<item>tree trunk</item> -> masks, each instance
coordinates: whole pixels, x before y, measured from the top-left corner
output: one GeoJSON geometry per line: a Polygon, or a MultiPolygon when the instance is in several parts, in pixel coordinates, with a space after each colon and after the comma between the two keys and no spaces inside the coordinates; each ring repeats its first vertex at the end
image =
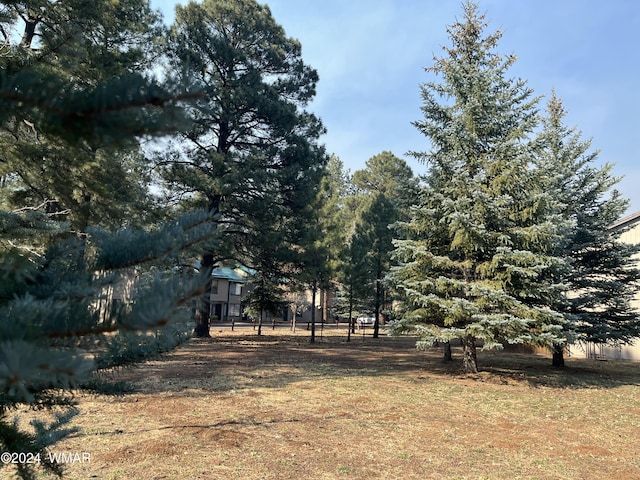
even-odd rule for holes
{"type": "Polygon", "coordinates": [[[353,288],[352,284],[349,288],[349,318],[350,320],[349,325],[351,335],[356,333],[355,324],[355,319],[353,318],[354,296],[353,288]]]}
{"type": "Polygon", "coordinates": [[[315,343],[315,329],[316,305],[315,305],[317,290],[317,286],[314,284],[312,288],[312,292],[311,313],[311,334],[310,343],[315,343]]]}
{"type": "Polygon", "coordinates": [[[25,28],[21,42],[21,46],[25,48],[31,48],[37,25],[40,22],[41,18],[30,13],[25,21],[25,28]]]}
{"type": "Polygon", "coordinates": [[[382,295],[382,287],[379,279],[377,279],[376,282],[375,308],[375,316],[374,325],[373,338],[379,338],[380,311],[382,295]]]}
{"type": "MultiPolygon", "coordinates": [[[[212,279],[211,275],[214,267],[214,254],[211,252],[206,252],[202,255],[200,269],[200,275],[205,277],[205,291],[199,298],[196,305],[195,319],[196,323],[194,330],[194,336],[201,338],[211,338],[209,327],[210,323],[211,300],[212,290],[212,279]]],[[[221,195],[216,195],[209,199],[208,211],[212,214],[216,214],[220,212],[220,207],[222,200],[221,195]]]]}
{"type": "Polygon", "coordinates": [[[260,336],[262,335],[263,314],[263,311],[260,311],[259,319],[258,324],[258,330],[257,335],[260,336]]]}
{"type": "Polygon", "coordinates": [[[204,254],[201,259],[200,274],[206,276],[205,292],[198,298],[195,315],[195,320],[196,324],[194,330],[194,337],[207,338],[211,337],[209,329],[210,319],[211,300],[212,288],[212,282],[211,273],[213,269],[214,258],[212,254],[204,254]]]}
{"type": "Polygon", "coordinates": [[[324,290],[320,288],[320,337],[322,340],[323,336],[323,332],[325,320],[326,320],[324,308],[324,290]]]}
{"type": "Polygon", "coordinates": [[[443,361],[446,362],[451,362],[452,360],[452,353],[451,346],[450,342],[446,342],[444,343],[443,344],[443,361]]]}
{"type": "Polygon", "coordinates": [[[476,344],[476,340],[475,336],[468,334],[465,338],[463,344],[463,366],[465,373],[478,373],[477,363],[476,344]]]}
{"type": "Polygon", "coordinates": [[[347,331],[348,331],[347,342],[350,342],[353,325],[353,310],[351,302],[349,306],[348,322],[348,326],[347,331]]]}
{"type": "Polygon", "coordinates": [[[564,344],[554,344],[553,348],[552,357],[552,367],[565,367],[564,354],[564,344]]]}
{"type": "Polygon", "coordinates": [[[292,323],[292,332],[295,333],[296,331],[297,312],[297,308],[294,308],[293,312],[292,323]]]}

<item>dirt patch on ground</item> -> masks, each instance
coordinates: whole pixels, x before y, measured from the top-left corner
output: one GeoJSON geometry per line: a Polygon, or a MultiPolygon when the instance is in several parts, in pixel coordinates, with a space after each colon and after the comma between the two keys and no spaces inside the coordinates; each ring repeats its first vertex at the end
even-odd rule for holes
{"type": "Polygon", "coordinates": [[[54,450],[91,453],[91,462],[67,465],[68,478],[134,479],[371,479],[376,478],[563,479],[640,478],[639,440],[640,376],[637,364],[569,360],[567,370],[552,370],[549,359],[543,356],[480,352],[481,374],[462,375],[459,362],[442,364],[440,350],[416,351],[414,338],[374,338],[357,335],[347,344],[345,330],[327,329],[313,346],[306,331],[267,330],[261,338],[248,328],[242,330],[212,329],[212,339],[194,339],[172,353],[133,368],[110,373],[111,380],[128,382],[132,391],[120,396],[80,395],[79,432],[60,443],[54,450]]]}

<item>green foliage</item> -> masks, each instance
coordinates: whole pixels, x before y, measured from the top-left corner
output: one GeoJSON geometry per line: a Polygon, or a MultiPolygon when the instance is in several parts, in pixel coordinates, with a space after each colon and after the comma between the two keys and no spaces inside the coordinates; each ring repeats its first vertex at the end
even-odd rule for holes
{"type": "Polygon", "coordinates": [[[258,335],[262,335],[262,326],[264,313],[272,314],[277,316],[283,312],[285,302],[284,297],[285,293],[278,278],[274,278],[267,273],[258,271],[253,277],[249,285],[249,292],[242,301],[245,306],[245,311],[250,315],[258,319],[258,335]]]}
{"type": "Polygon", "coordinates": [[[388,198],[382,193],[376,193],[369,205],[362,213],[361,220],[356,227],[356,232],[352,241],[358,247],[365,250],[364,262],[358,262],[364,269],[367,279],[365,285],[369,286],[369,296],[371,300],[371,308],[375,315],[374,332],[374,337],[378,336],[379,332],[380,318],[383,306],[386,302],[386,290],[382,282],[391,267],[391,254],[393,250],[393,232],[390,227],[398,220],[398,210],[388,198]]]}
{"type": "MultiPolygon", "coordinates": [[[[203,208],[217,214],[217,227],[223,241],[219,249],[203,252],[201,266],[211,269],[216,262],[233,261],[260,270],[260,260],[272,244],[266,243],[263,232],[278,231],[278,239],[279,250],[287,258],[295,254],[294,246],[299,245],[307,206],[316,196],[325,159],[324,151],[316,142],[324,130],[319,120],[305,109],[315,94],[317,73],[302,62],[300,42],[288,37],[272,16],[268,7],[251,0],[207,0],[177,8],[169,42],[169,74],[179,76],[180,82],[194,85],[204,96],[188,110],[194,127],[176,140],[172,153],[160,155],[157,161],[168,196],[179,197],[184,208],[203,208]]],[[[197,335],[208,336],[209,306],[205,295],[197,308],[197,335]]]]}
{"type": "Polygon", "coordinates": [[[319,236],[318,247],[323,246],[329,265],[325,277],[337,281],[336,309],[339,314],[353,320],[354,315],[375,313],[377,320],[373,335],[378,335],[380,319],[384,305],[390,303],[389,293],[381,281],[390,267],[390,253],[393,249],[391,227],[404,213],[415,198],[418,182],[407,163],[390,152],[383,152],[366,161],[366,168],[355,172],[353,176],[343,170],[343,163],[335,156],[331,157],[321,185],[318,210],[320,214],[318,228],[313,229],[319,236]]]}
{"type": "Polygon", "coordinates": [[[350,214],[345,203],[351,186],[348,172],[345,172],[343,163],[336,155],[331,155],[323,174],[320,184],[317,201],[319,227],[322,233],[322,241],[327,248],[329,276],[334,277],[336,271],[339,267],[339,261],[340,253],[348,238],[351,223],[350,214]]]}
{"type": "MultiPolygon", "coordinates": [[[[164,328],[153,331],[127,331],[123,330],[107,340],[105,352],[96,356],[95,363],[98,370],[103,370],[132,364],[170,351],[191,338],[191,325],[184,323],[179,323],[174,320],[171,324],[164,328]]],[[[82,387],[87,387],[85,382],[82,387]]]]}
{"type": "MultiPolygon", "coordinates": [[[[220,230],[232,236],[268,211],[276,219],[288,218],[306,206],[315,193],[324,160],[323,151],[314,142],[323,131],[319,121],[303,109],[314,95],[317,73],[302,62],[299,42],[287,37],[272,17],[268,8],[250,0],[224,1],[207,0],[201,4],[194,3],[178,8],[170,42],[172,69],[200,87],[205,95],[190,111],[194,127],[183,138],[182,145],[169,160],[161,163],[168,190],[194,192],[191,203],[220,212],[220,230]]],[[[242,240],[246,246],[251,236],[242,240]]]]}
{"type": "Polygon", "coordinates": [[[350,333],[355,328],[354,319],[361,315],[368,314],[372,311],[371,292],[371,279],[368,267],[368,252],[366,243],[359,235],[353,235],[343,248],[340,259],[341,263],[338,272],[338,287],[335,306],[338,314],[346,316],[351,326],[350,333]]]}
{"type": "Polygon", "coordinates": [[[405,298],[404,311],[392,327],[393,332],[416,331],[424,344],[460,339],[465,347],[464,366],[467,371],[476,371],[476,340],[482,339],[484,348],[501,347],[505,342],[549,345],[562,340],[563,315],[550,308],[567,287],[552,274],[566,268],[567,261],[555,252],[568,225],[557,214],[553,200],[547,192],[533,188],[536,177],[532,168],[535,150],[529,137],[536,125],[536,101],[524,81],[508,79],[507,71],[514,61],[513,57],[504,58],[494,52],[501,33],[484,34],[484,21],[474,4],[466,2],[462,19],[448,29],[452,44],[428,71],[442,78],[442,82],[428,82],[421,86],[424,119],[414,124],[432,142],[431,152],[413,154],[429,164],[427,184],[411,214],[411,220],[397,224],[406,239],[395,241],[397,266],[392,267],[388,280],[405,298]]]}
{"type": "Polygon", "coordinates": [[[149,208],[143,199],[146,193],[145,161],[138,151],[138,136],[172,130],[183,120],[177,96],[149,78],[143,69],[152,66],[158,36],[162,30],[159,19],[144,0],[86,2],[81,0],[69,0],[61,2],[12,2],[4,7],[7,18],[3,33],[23,28],[24,33],[19,45],[12,44],[13,37],[6,37],[7,53],[0,58],[3,68],[0,77],[0,140],[4,153],[0,174],[13,188],[8,200],[9,207],[17,208],[49,202],[49,211],[65,212],[76,228],[83,229],[89,224],[112,222],[116,226],[149,208]]]}
{"type": "Polygon", "coordinates": [[[391,265],[391,259],[393,232],[391,228],[400,218],[405,218],[409,205],[414,203],[418,189],[418,181],[405,161],[397,157],[390,152],[386,151],[369,159],[366,163],[366,168],[355,172],[352,178],[355,194],[351,203],[357,205],[356,215],[351,218],[353,235],[345,251],[344,257],[352,263],[344,265],[346,285],[345,296],[358,304],[364,311],[375,315],[374,337],[378,337],[381,316],[386,305],[391,305],[390,291],[382,281],[388,272],[391,265]],[[354,250],[359,250],[358,257],[354,257],[354,250]]]}
{"type": "Polygon", "coordinates": [[[540,154],[537,163],[543,188],[551,192],[560,204],[560,212],[563,217],[571,221],[573,226],[560,246],[561,253],[571,258],[573,267],[566,273],[566,280],[572,292],[559,307],[564,313],[568,321],[565,327],[565,334],[568,342],[579,340],[600,343],[611,341],[626,343],[640,336],[640,319],[630,303],[637,290],[640,274],[633,257],[638,251],[638,247],[622,243],[619,237],[625,232],[624,228],[612,228],[625,212],[627,203],[614,188],[619,179],[612,175],[612,165],[595,166],[599,152],[590,152],[591,141],[581,140],[579,132],[564,125],[563,121],[566,114],[561,101],[554,91],[547,105],[547,115],[543,120],[543,130],[539,136],[540,154]]]}
{"type": "Polygon", "coordinates": [[[366,168],[354,172],[352,182],[357,193],[367,196],[373,196],[381,194],[391,201],[398,210],[398,214],[403,215],[410,205],[414,204],[418,191],[418,179],[414,175],[412,170],[405,161],[397,157],[389,151],[384,151],[366,161],[366,168]]]}
{"type": "MultiPolygon", "coordinates": [[[[180,103],[193,95],[178,95],[149,78],[140,68],[151,64],[149,45],[155,19],[144,0],[88,2],[70,0],[62,2],[4,2],[2,33],[24,21],[24,35],[20,45],[8,45],[0,61],[0,144],[2,148],[0,195],[0,447],[1,451],[41,454],[42,467],[60,476],[61,466],[45,461],[47,449],[69,431],[66,425],[75,413],[69,392],[85,383],[98,366],[123,364],[175,345],[184,335],[167,328],[151,342],[140,342],[144,335],[123,343],[122,337],[133,338],[135,331],[155,331],[176,321],[176,312],[204,289],[201,279],[177,267],[194,258],[194,249],[213,248],[218,234],[211,228],[214,218],[206,211],[185,215],[167,222],[136,229],[121,225],[142,224],[146,180],[138,143],[141,136],[162,135],[184,125],[180,103]],[[11,413],[24,406],[49,410],[54,416],[53,422],[28,425],[10,419],[11,413]]],[[[21,464],[15,473],[24,478],[36,478],[35,464],[21,464]]],[[[4,473],[14,467],[0,465],[4,473]]]]}
{"type": "MultiPolygon", "coordinates": [[[[203,283],[191,275],[178,275],[165,267],[178,255],[189,255],[189,248],[201,248],[213,234],[210,229],[199,228],[208,223],[208,214],[190,215],[146,235],[136,234],[136,249],[126,249],[131,236],[119,234],[109,235],[102,230],[99,238],[89,235],[85,238],[70,237],[65,229],[51,239],[43,254],[31,253],[21,264],[2,262],[4,295],[0,302],[0,419],[6,436],[0,437],[3,450],[38,453],[59,438],[50,436],[44,439],[22,432],[21,427],[8,422],[8,414],[23,404],[39,407],[53,407],[69,403],[65,391],[84,385],[95,369],[124,365],[170,349],[185,339],[185,330],[174,325],[177,319],[176,310],[202,291],[203,283]],[[101,305],[112,306],[114,290],[129,286],[131,269],[139,272],[129,294],[122,297],[123,308],[104,310],[101,305]],[[172,242],[159,251],[155,241],[160,236],[160,232],[171,232],[172,242]],[[157,332],[152,337],[137,330],[157,332]],[[104,352],[91,359],[96,350],[104,352]],[[115,336],[104,335],[119,331],[115,336]]],[[[33,474],[27,467],[21,467],[24,479],[33,474]]],[[[12,238],[9,230],[2,238],[12,238]]]]}
{"type": "MultiPolygon", "coordinates": [[[[17,417],[10,422],[3,414],[0,418],[0,439],[2,439],[2,452],[28,452],[41,460],[38,464],[43,470],[62,477],[63,470],[61,465],[51,461],[47,453],[47,448],[53,445],[62,438],[77,431],[73,428],[68,428],[67,425],[78,412],[75,407],[69,407],[62,412],[55,412],[54,420],[49,423],[35,420],[30,423],[33,433],[21,429],[17,417]]],[[[33,480],[37,478],[32,464],[24,463],[17,463],[16,468],[18,476],[25,480],[33,480]]],[[[57,399],[55,403],[62,403],[57,399]]],[[[1,468],[7,466],[2,464],[1,468]]]]}

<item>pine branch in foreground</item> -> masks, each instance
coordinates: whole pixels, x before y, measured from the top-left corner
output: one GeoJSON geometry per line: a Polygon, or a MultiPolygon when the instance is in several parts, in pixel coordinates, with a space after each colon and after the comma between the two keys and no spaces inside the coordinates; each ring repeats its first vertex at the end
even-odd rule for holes
{"type": "MultiPolygon", "coordinates": [[[[27,251],[20,256],[13,250],[0,251],[0,281],[2,296],[0,304],[0,446],[5,451],[44,455],[46,449],[67,432],[65,424],[75,413],[68,393],[86,383],[91,383],[91,376],[97,369],[128,364],[172,348],[185,338],[184,311],[190,300],[202,294],[205,283],[203,277],[173,267],[195,249],[215,244],[216,239],[210,216],[205,213],[191,213],[148,232],[125,230],[113,233],[102,231],[79,238],[62,228],[54,237],[50,246],[40,253],[27,251]],[[23,405],[62,411],[64,415],[45,429],[43,425],[32,434],[21,423],[10,421],[10,414],[23,405]],[[130,292],[115,299],[113,291],[128,287],[130,292]],[[135,247],[128,248],[132,243],[135,238],[135,247]]],[[[23,465],[17,473],[23,478],[35,478],[34,465],[23,465]]],[[[58,465],[41,465],[59,475],[58,465]]],[[[48,225],[41,230],[52,236],[53,227],[48,225]]],[[[25,224],[14,219],[15,229],[22,229],[25,224]]],[[[5,222],[7,236],[19,237],[10,233],[9,222],[5,222]]],[[[25,211],[8,216],[13,217],[34,213],[25,211]]]]}

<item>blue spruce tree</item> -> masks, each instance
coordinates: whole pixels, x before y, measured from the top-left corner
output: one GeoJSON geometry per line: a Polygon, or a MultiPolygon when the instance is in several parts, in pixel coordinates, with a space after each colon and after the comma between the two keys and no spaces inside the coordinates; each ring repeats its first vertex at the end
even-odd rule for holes
{"type": "MultiPolygon", "coordinates": [[[[181,99],[135,69],[135,64],[118,72],[119,76],[87,74],[87,70],[105,71],[96,62],[107,55],[89,55],[89,34],[80,27],[97,28],[96,20],[105,9],[131,8],[127,12],[111,12],[121,18],[144,11],[145,2],[133,0],[125,2],[5,2],[0,18],[2,34],[11,31],[20,17],[27,22],[21,43],[13,45],[8,37],[0,61],[0,141],[3,154],[0,173],[0,452],[19,452],[41,461],[12,465],[0,464],[1,476],[16,474],[23,478],[37,478],[36,465],[62,476],[61,466],[49,460],[47,449],[70,431],[69,422],[75,413],[71,390],[94,380],[90,376],[98,367],[126,363],[152,352],[137,341],[123,348],[125,333],[152,329],[160,333],[171,331],[180,310],[204,289],[201,280],[175,268],[179,261],[193,256],[193,249],[212,248],[216,240],[208,213],[193,213],[162,224],[146,225],[144,231],[127,228],[108,231],[97,221],[99,215],[83,215],[80,203],[98,198],[93,187],[100,188],[100,202],[119,202],[108,188],[119,181],[116,174],[104,185],[96,185],[88,171],[122,172],[122,153],[136,145],[141,135],[158,136],[181,126],[181,99]],[[50,421],[33,421],[30,426],[11,417],[24,406],[52,412],[50,421]],[[114,302],[113,289],[126,286],[131,292],[114,302]]],[[[125,45],[114,44],[112,53],[118,58],[132,53],[125,45]]],[[[162,349],[180,338],[166,334],[162,349]]],[[[105,15],[101,20],[114,21],[113,15],[105,15]]],[[[118,210],[108,204],[103,212],[118,210]]]]}
{"type": "Polygon", "coordinates": [[[501,33],[485,34],[486,24],[475,3],[467,2],[464,6],[463,17],[447,29],[452,43],[427,71],[442,80],[427,82],[421,86],[423,119],[414,124],[431,142],[431,151],[414,153],[415,157],[427,163],[426,185],[411,212],[411,220],[397,224],[404,239],[395,241],[395,259],[398,265],[392,268],[387,280],[404,296],[404,307],[399,319],[392,324],[392,332],[414,331],[419,337],[419,347],[458,339],[464,347],[463,365],[466,372],[477,372],[476,346],[482,341],[483,348],[501,348],[506,342],[552,346],[562,341],[563,314],[549,308],[567,287],[562,282],[549,281],[567,268],[567,260],[556,255],[556,247],[568,225],[559,215],[556,203],[548,194],[536,188],[536,173],[533,168],[535,148],[529,138],[537,123],[536,99],[524,81],[507,77],[508,70],[515,61],[513,56],[502,57],[495,52],[501,33]]]}
{"type": "MultiPolygon", "coordinates": [[[[640,319],[630,303],[638,288],[640,273],[633,255],[638,252],[638,247],[620,242],[624,229],[614,227],[626,209],[628,204],[614,188],[620,179],[612,175],[612,164],[597,167],[598,151],[590,151],[591,141],[582,140],[578,131],[567,127],[564,123],[566,112],[554,91],[547,105],[547,114],[543,121],[543,129],[539,136],[540,154],[536,161],[543,188],[552,193],[561,205],[561,215],[573,225],[558,253],[571,259],[572,268],[566,272],[565,280],[571,291],[558,307],[566,316],[565,333],[568,344],[576,340],[601,344],[611,342],[626,344],[640,336],[640,319]]],[[[553,366],[564,366],[564,345],[558,343],[553,353],[553,366]]]]}

